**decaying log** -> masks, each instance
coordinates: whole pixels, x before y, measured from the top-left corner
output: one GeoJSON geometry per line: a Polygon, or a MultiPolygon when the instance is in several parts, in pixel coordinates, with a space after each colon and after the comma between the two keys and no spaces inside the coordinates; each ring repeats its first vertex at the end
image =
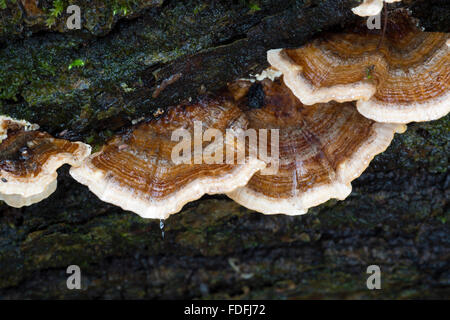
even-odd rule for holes
{"type": "MultiPolygon", "coordinates": [[[[71,178],[66,167],[59,170],[58,189],[51,197],[33,206],[16,209],[0,203],[0,298],[277,298],[448,298],[450,291],[450,238],[448,200],[450,196],[449,158],[450,150],[450,116],[433,122],[409,125],[407,133],[397,136],[387,151],[376,158],[365,173],[353,183],[353,193],[344,201],[329,201],[301,216],[267,216],[247,210],[224,196],[206,197],[185,206],[184,210],[164,221],[164,239],[159,221],[147,220],[103,202],[71,178]],[[366,285],[368,265],[379,265],[382,272],[382,290],[368,290],[366,285]],[[68,290],[66,269],[69,265],[79,265],[82,271],[82,290],[68,290]]],[[[214,91],[233,79],[260,72],[267,65],[265,52],[271,48],[301,45],[321,32],[341,29],[360,21],[350,10],[359,1],[347,0],[272,1],[167,1],[137,7],[129,18],[122,14],[104,28],[96,29],[96,20],[79,32],[64,30],[58,20],[50,33],[43,21],[32,22],[22,19],[2,30],[0,48],[0,113],[34,122],[54,135],[61,133],[66,139],[83,141],[97,146],[112,134],[140,117],[151,117],[154,111],[205,91],[214,91]]],[[[405,1],[401,4],[408,7],[428,31],[450,31],[448,1],[405,1]]],[[[7,0],[9,12],[0,11],[0,19],[4,23],[13,9],[7,0]]]]}

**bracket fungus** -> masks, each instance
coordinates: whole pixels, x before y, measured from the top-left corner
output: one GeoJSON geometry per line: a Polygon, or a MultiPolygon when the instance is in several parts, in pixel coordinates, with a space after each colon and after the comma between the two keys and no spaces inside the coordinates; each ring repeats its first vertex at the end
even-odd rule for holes
{"type": "MultiPolygon", "coordinates": [[[[362,4],[352,9],[353,13],[359,16],[365,17],[368,16],[373,16],[378,15],[381,11],[384,5],[383,0],[364,0],[362,4]]],[[[384,0],[384,2],[389,3],[399,2],[402,0],[384,0]]]]}
{"type": "Polygon", "coordinates": [[[64,164],[69,164],[73,166],[79,165],[90,153],[91,147],[78,141],[73,143],[62,139],[56,139],[47,133],[38,131],[38,126],[22,120],[17,120],[4,116],[0,116],[0,200],[4,201],[9,205],[15,207],[27,206],[45,199],[56,190],[57,182],[57,169],[64,164]]]}
{"type": "Polygon", "coordinates": [[[357,105],[358,111],[365,116],[379,122],[404,123],[434,120],[444,116],[450,111],[450,51],[448,44],[449,34],[421,32],[415,29],[409,29],[402,32],[388,32],[384,41],[380,42],[380,35],[355,33],[333,34],[313,41],[298,49],[277,49],[268,51],[268,62],[283,73],[286,84],[304,104],[309,105],[333,100],[341,102],[358,100],[357,105]]]}
{"type": "Polygon", "coordinates": [[[259,108],[249,107],[250,84],[243,83],[237,88],[230,89],[240,101],[240,105],[249,122],[249,128],[279,128],[279,168],[277,173],[266,175],[257,172],[246,185],[227,194],[231,198],[245,207],[267,214],[276,214],[280,213],[292,215],[305,214],[307,209],[333,198],[344,200],[351,192],[351,181],[357,178],[367,167],[375,155],[383,151],[388,147],[396,132],[403,133],[407,126],[399,124],[380,123],[367,119],[358,113],[353,103],[349,102],[341,104],[333,102],[305,107],[286,86],[281,78],[275,81],[266,79],[259,83],[263,92],[263,101],[259,108]]]}
{"type": "Polygon", "coordinates": [[[228,98],[216,99],[202,97],[196,102],[171,107],[161,116],[136,125],[128,132],[114,137],[98,152],[90,156],[81,167],[71,168],[70,173],[79,182],[86,185],[102,200],[132,211],[145,218],[154,218],[165,219],[171,214],[178,212],[186,203],[197,199],[206,194],[226,193],[238,187],[245,185],[253,174],[267,165],[263,161],[250,157],[241,163],[234,162],[238,149],[243,147],[225,132],[236,132],[247,127],[247,122],[239,108],[228,98]],[[231,154],[232,162],[224,161],[224,147],[227,157],[231,154]]]}

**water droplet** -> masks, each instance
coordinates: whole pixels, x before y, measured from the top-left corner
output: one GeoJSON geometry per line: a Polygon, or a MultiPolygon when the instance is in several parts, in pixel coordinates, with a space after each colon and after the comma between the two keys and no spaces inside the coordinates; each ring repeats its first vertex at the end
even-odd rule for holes
{"type": "Polygon", "coordinates": [[[164,239],[164,235],[165,235],[163,228],[164,228],[164,220],[162,219],[160,219],[160,226],[162,237],[162,239],[164,239]]]}

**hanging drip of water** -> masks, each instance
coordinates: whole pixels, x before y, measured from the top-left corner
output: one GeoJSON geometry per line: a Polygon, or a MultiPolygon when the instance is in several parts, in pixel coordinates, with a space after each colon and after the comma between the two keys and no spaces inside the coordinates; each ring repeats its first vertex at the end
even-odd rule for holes
{"type": "Polygon", "coordinates": [[[165,235],[164,228],[165,225],[164,224],[164,219],[160,219],[160,226],[162,238],[163,240],[165,235]]]}

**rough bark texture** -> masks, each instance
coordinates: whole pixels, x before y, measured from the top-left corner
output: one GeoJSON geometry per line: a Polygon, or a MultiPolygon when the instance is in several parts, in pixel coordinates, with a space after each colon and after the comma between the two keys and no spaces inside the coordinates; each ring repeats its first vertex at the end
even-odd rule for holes
{"type": "MultiPolygon", "coordinates": [[[[450,185],[448,155],[450,151],[450,115],[438,121],[411,125],[405,134],[397,135],[389,150],[377,157],[366,172],[353,183],[354,191],[346,201],[330,201],[299,217],[267,216],[249,211],[223,196],[207,197],[186,206],[182,212],[165,221],[163,240],[159,221],[146,220],[100,201],[83,186],[71,179],[66,168],[59,169],[58,190],[49,198],[31,207],[15,209],[0,203],[0,298],[371,298],[448,298],[450,293],[450,215],[448,204],[450,185]],[[83,290],[68,290],[66,268],[74,263],[82,269],[83,290]],[[366,286],[368,265],[379,265],[382,272],[382,289],[370,291],[366,286]]],[[[261,71],[266,65],[265,50],[282,46],[299,46],[321,31],[338,30],[359,20],[349,11],[358,1],[335,0],[287,1],[110,1],[84,5],[83,29],[77,32],[65,30],[63,13],[49,26],[50,0],[38,5],[43,12],[33,19],[32,1],[3,1],[0,6],[0,37],[0,112],[35,122],[53,134],[66,130],[65,138],[82,140],[97,146],[113,133],[138,117],[150,117],[156,108],[167,106],[206,90],[214,90],[235,78],[261,71]],[[163,80],[180,72],[181,78],[154,98],[152,93],[163,80]],[[84,61],[84,66],[76,66],[78,59],[84,61]]],[[[448,1],[404,1],[428,31],[449,31],[450,11],[448,1]]]]}

